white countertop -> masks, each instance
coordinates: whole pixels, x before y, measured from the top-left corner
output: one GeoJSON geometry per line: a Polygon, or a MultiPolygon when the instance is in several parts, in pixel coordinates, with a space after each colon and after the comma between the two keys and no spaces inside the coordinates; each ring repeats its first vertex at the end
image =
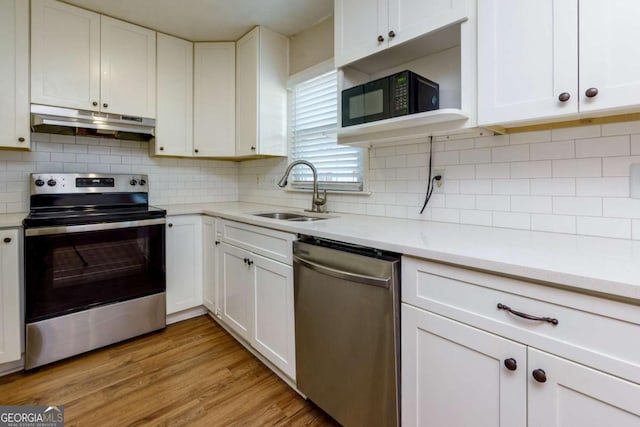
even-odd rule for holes
{"type": "Polygon", "coordinates": [[[249,212],[268,211],[297,211],[289,208],[235,202],[163,206],[170,215],[193,214],[206,214],[280,230],[311,235],[368,246],[423,258],[584,290],[633,299],[640,302],[640,241],[592,237],[434,222],[337,213],[327,220],[308,222],[293,222],[252,216],[249,212]]]}

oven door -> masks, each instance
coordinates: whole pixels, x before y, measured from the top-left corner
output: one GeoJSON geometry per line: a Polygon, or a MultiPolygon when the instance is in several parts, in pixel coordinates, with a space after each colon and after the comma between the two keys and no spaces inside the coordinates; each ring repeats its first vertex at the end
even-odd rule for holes
{"type": "Polygon", "coordinates": [[[26,322],[30,323],[99,306],[165,292],[165,218],[136,221],[93,224],[62,227],[26,228],[25,233],[25,264],[26,322]]]}

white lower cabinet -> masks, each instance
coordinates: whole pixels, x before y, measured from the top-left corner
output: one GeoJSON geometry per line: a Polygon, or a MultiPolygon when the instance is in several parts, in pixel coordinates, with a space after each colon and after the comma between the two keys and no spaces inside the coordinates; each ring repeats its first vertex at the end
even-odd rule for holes
{"type": "Polygon", "coordinates": [[[203,304],[202,263],[202,221],[200,215],[187,215],[183,216],[167,216],[166,231],[166,289],[167,315],[188,309],[197,307],[203,304]]]}
{"type": "Polygon", "coordinates": [[[217,240],[216,229],[216,219],[208,216],[202,216],[203,261],[203,305],[214,314],[217,315],[219,308],[218,277],[217,273],[218,269],[218,245],[221,243],[217,240]]]}
{"type": "Polygon", "coordinates": [[[471,426],[497,426],[522,427],[526,425],[526,347],[480,330],[402,303],[401,317],[402,321],[402,382],[402,420],[404,426],[447,426],[452,427],[471,426]],[[517,369],[511,371],[505,367],[504,361],[510,359],[517,369]]]}
{"type": "Polygon", "coordinates": [[[218,232],[221,240],[218,251],[218,263],[220,294],[220,318],[223,323],[291,379],[295,379],[295,349],[293,291],[293,270],[291,264],[292,242],[295,236],[291,234],[224,220],[220,220],[218,232]]]}
{"type": "Polygon", "coordinates": [[[610,299],[450,266],[410,257],[403,257],[402,288],[402,418],[404,426],[441,426],[454,427],[503,426],[554,427],[597,426],[636,427],[640,425],[640,354],[637,350],[640,315],[636,305],[610,299]],[[523,313],[540,319],[523,318],[523,313]]]}
{"type": "Polygon", "coordinates": [[[20,309],[20,268],[19,237],[18,230],[14,229],[0,230],[0,364],[21,359],[21,339],[22,321],[20,309]]]}

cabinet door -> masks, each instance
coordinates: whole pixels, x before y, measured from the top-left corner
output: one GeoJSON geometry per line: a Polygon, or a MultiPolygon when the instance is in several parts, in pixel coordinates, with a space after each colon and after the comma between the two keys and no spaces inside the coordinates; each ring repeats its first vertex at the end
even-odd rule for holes
{"type": "Polygon", "coordinates": [[[22,319],[20,309],[20,275],[19,236],[17,230],[1,230],[0,235],[0,331],[0,364],[21,359],[21,341],[22,319]]]}
{"type": "Polygon", "coordinates": [[[28,2],[17,0],[0,0],[0,111],[3,111],[0,115],[0,147],[29,148],[30,144],[29,89],[28,77],[29,73],[29,7],[28,2]]]}
{"type": "Polygon", "coordinates": [[[335,66],[339,67],[372,54],[379,50],[386,48],[388,44],[388,7],[387,0],[334,0],[334,27],[335,38],[334,42],[335,58],[335,66]]]}
{"type": "Polygon", "coordinates": [[[217,278],[218,250],[217,246],[218,244],[216,232],[216,219],[206,216],[202,218],[203,254],[203,304],[209,311],[215,315],[218,311],[218,283],[217,278]]]}
{"type": "Polygon", "coordinates": [[[193,144],[193,44],[178,38],[162,34],[157,34],[157,117],[155,151],[155,155],[191,156],[193,144]]]}
{"type": "Polygon", "coordinates": [[[258,102],[257,98],[259,89],[258,76],[259,59],[258,55],[259,43],[259,28],[256,28],[237,41],[236,48],[236,119],[236,156],[256,154],[258,129],[258,102]]]}
{"type": "Polygon", "coordinates": [[[295,347],[294,324],[293,287],[292,267],[251,253],[250,258],[254,272],[254,279],[252,297],[254,317],[253,328],[254,332],[251,342],[252,346],[256,349],[284,373],[295,380],[295,347]]]}
{"type": "Polygon", "coordinates": [[[530,348],[528,352],[529,372],[528,394],[529,398],[529,427],[599,427],[603,426],[636,427],[640,424],[640,386],[552,355],[530,348]],[[540,383],[533,378],[532,371],[541,368],[546,374],[546,382],[540,383]]]}
{"type": "Polygon", "coordinates": [[[515,122],[546,117],[558,117],[577,113],[579,100],[577,76],[578,63],[577,52],[578,41],[577,0],[546,0],[533,2],[528,0],[479,0],[478,8],[478,125],[486,125],[515,122]],[[564,93],[570,95],[567,101],[561,102],[559,96],[564,93]]]}
{"type": "Polygon", "coordinates": [[[640,104],[640,63],[637,59],[640,54],[640,27],[637,20],[640,15],[640,2],[633,0],[602,1],[598,0],[580,0],[579,16],[580,30],[579,38],[580,66],[580,111],[610,110],[633,107],[637,108],[640,104]],[[599,91],[595,97],[586,97],[586,91],[591,88],[595,88],[599,91]]]}
{"type": "Polygon", "coordinates": [[[222,42],[220,43],[195,43],[194,85],[194,138],[193,147],[195,156],[222,157],[235,155],[235,124],[236,91],[235,42],[222,42]]]}
{"type": "Polygon", "coordinates": [[[468,0],[427,1],[423,0],[389,0],[389,25],[388,32],[384,36],[388,38],[389,43],[389,47],[412,39],[438,29],[461,21],[467,18],[468,14],[467,6],[468,0]]]}
{"type": "Polygon", "coordinates": [[[176,216],[167,218],[166,247],[166,259],[167,315],[202,305],[202,243],[201,220],[200,216],[176,216]]]}
{"type": "Polygon", "coordinates": [[[100,91],[100,15],[52,0],[33,0],[31,19],[31,99],[33,103],[64,107],[99,111],[100,91]]]}
{"type": "Polygon", "coordinates": [[[251,293],[254,281],[251,267],[245,260],[249,259],[250,252],[222,242],[219,251],[219,280],[222,304],[222,320],[233,330],[248,342],[250,341],[252,320],[251,293]]]}
{"type": "Polygon", "coordinates": [[[156,33],[151,30],[107,17],[101,16],[101,103],[100,107],[103,112],[151,118],[156,118],[156,33]]]}
{"type": "Polygon", "coordinates": [[[444,426],[453,427],[504,426],[517,427],[526,425],[526,347],[516,343],[402,303],[401,315],[402,399],[402,418],[404,426],[444,426]],[[513,371],[506,369],[505,359],[514,359],[517,368],[513,371]]]}

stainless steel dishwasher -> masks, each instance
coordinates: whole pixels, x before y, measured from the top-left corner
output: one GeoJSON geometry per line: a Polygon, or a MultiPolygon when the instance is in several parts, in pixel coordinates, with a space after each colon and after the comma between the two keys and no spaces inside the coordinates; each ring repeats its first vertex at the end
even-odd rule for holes
{"type": "Polygon", "coordinates": [[[399,426],[399,286],[400,258],[398,254],[311,237],[302,236],[293,246],[297,388],[307,397],[344,426],[399,426]]]}

